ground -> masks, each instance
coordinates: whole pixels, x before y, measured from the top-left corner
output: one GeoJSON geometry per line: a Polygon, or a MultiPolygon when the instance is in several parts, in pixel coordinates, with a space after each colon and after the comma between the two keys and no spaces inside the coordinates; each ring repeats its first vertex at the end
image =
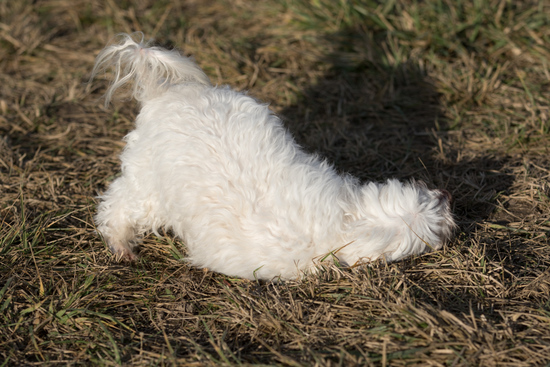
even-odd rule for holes
{"type": "Polygon", "coordinates": [[[550,2],[485,0],[474,1],[270,0],[251,2],[235,0],[144,1],[23,0],[0,2],[0,352],[0,365],[320,365],[370,365],[529,366],[550,364],[550,198],[549,176],[550,2]],[[87,84],[95,56],[116,33],[140,31],[159,44],[193,56],[215,84],[228,84],[270,104],[305,149],[325,157],[341,172],[349,172],[364,181],[389,178],[416,179],[451,192],[458,230],[443,250],[391,264],[379,262],[352,269],[326,264],[324,270],[298,281],[278,283],[247,281],[191,267],[185,262],[185,244],[169,235],[146,237],[138,263],[118,262],[95,232],[93,218],[98,196],[117,175],[123,136],[131,129],[139,106],[122,96],[106,108],[102,99],[110,75],[87,84]]]}

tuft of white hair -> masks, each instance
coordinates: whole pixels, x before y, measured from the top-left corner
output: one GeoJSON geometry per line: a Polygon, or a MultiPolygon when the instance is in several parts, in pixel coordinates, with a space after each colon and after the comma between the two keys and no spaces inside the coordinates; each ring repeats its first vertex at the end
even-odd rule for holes
{"type": "Polygon", "coordinates": [[[107,106],[116,90],[133,81],[132,97],[142,103],[162,94],[172,85],[184,83],[196,83],[211,86],[210,79],[191,59],[184,57],[176,50],[168,50],[158,47],[150,46],[150,42],[144,42],[144,35],[140,32],[130,34],[117,34],[118,41],[104,48],[96,58],[96,63],[92,71],[90,81],[99,73],[111,68],[114,68],[114,77],[105,95],[105,105],[107,106]],[[134,40],[139,37],[139,41],[134,40]]]}

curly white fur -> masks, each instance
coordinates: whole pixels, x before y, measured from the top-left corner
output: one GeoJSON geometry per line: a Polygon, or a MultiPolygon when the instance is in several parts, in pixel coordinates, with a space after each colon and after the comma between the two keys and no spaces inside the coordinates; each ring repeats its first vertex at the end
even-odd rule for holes
{"type": "Polygon", "coordinates": [[[338,175],[330,164],[302,151],[277,117],[263,104],[227,87],[214,87],[199,67],[189,59],[177,53],[135,42],[130,35],[122,35],[119,43],[107,47],[99,54],[93,74],[114,65],[116,78],[106,94],[108,101],[116,89],[130,81],[134,83],[133,96],[143,104],[134,130],[125,137],[126,146],[121,156],[122,172],[101,198],[96,219],[98,229],[113,252],[129,259],[135,259],[134,249],[141,234],[164,227],[183,239],[188,248],[190,263],[234,276],[265,279],[299,277],[302,272],[314,269],[317,262],[332,253],[339,261],[350,265],[383,257],[390,261],[440,248],[455,226],[449,207],[450,194],[443,190],[428,190],[423,184],[401,183],[396,180],[362,185],[352,177],[338,175]]]}

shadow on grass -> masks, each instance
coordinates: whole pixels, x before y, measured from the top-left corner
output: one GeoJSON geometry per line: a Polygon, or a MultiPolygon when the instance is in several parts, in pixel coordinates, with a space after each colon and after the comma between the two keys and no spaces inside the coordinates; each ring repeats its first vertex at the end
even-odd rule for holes
{"type": "Polygon", "coordinates": [[[385,47],[371,46],[374,42],[370,39],[363,42],[365,49],[359,52],[347,53],[347,49],[351,43],[368,36],[351,30],[327,37],[333,45],[334,52],[326,56],[324,61],[332,66],[329,72],[314,85],[303,91],[301,100],[281,113],[288,127],[302,146],[307,150],[327,158],[340,172],[348,172],[364,181],[382,181],[388,178],[422,180],[433,188],[445,188],[453,194],[453,210],[463,231],[492,214],[494,199],[498,193],[508,190],[514,177],[501,171],[506,160],[487,155],[483,156],[465,154],[460,144],[461,137],[464,133],[448,121],[440,101],[443,96],[438,91],[422,65],[414,61],[389,65],[388,56],[383,56],[385,47]],[[357,54],[366,56],[357,58],[357,54]]]}
{"type": "MultiPolygon", "coordinates": [[[[281,113],[287,125],[298,141],[306,150],[317,153],[332,162],[340,172],[348,172],[364,181],[382,181],[390,178],[425,181],[431,188],[446,188],[453,196],[453,209],[459,228],[449,246],[465,247],[459,251],[467,254],[469,246],[475,245],[476,241],[472,239],[479,223],[491,217],[497,205],[496,199],[499,193],[509,190],[514,178],[503,169],[507,160],[488,155],[469,154],[461,145],[463,131],[448,120],[442,102],[442,96],[422,65],[414,61],[389,65],[387,57],[383,57],[382,46],[364,50],[365,59],[351,59],[346,52],[352,38],[365,37],[350,30],[328,37],[333,44],[333,52],[324,61],[332,66],[329,72],[315,84],[304,90],[300,101],[281,113]]],[[[418,301],[468,312],[472,304],[483,304],[483,297],[442,291],[441,279],[431,280],[415,276],[410,274],[413,284],[417,284],[419,291],[415,293],[418,301]]],[[[418,260],[404,260],[400,266],[405,273],[417,264],[418,260]]],[[[500,262],[489,248],[486,254],[490,261],[500,262]]],[[[489,241],[496,250],[500,246],[498,241],[489,241]]],[[[365,48],[373,42],[365,41],[365,48]]],[[[482,313],[484,308],[476,310],[482,313]]]]}

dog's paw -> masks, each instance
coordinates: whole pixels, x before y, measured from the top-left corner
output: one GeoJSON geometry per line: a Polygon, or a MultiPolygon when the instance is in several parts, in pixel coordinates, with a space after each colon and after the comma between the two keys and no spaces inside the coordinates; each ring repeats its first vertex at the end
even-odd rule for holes
{"type": "Polygon", "coordinates": [[[128,249],[123,249],[125,250],[120,250],[115,252],[113,251],[118,261],[127,261],[132,262],[137,260],[138,256],[132,251],[128,249]]]}
{"type": "Polygon", "coordinates": [[[139,258],[138,257],[134,251],[133,251],[129,248],[125,246],[114,246],[110,245],[109,248],[116,258],[117,261],[127,261],[131,262],[135,261],[139,258]]]}

